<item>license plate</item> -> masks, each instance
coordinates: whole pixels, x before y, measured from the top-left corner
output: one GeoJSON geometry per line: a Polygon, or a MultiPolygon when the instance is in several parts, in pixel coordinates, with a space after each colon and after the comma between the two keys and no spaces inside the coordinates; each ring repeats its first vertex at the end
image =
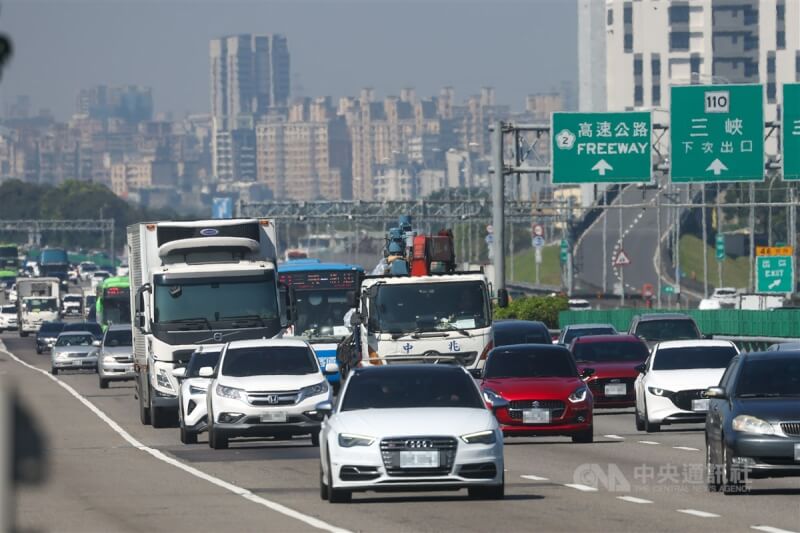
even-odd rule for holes
{"type": "Polygon", "coordinates": [[[546,424],[550,422],[551,418],[551,414],[550,410],[546,409],[524,409],[523,412],[523,423],[528,424],[546,424]]]}
{"type": "Polygon", "coordinates": [[[275,411],[277,412],[272,412],[261,415],[260,419],[262,423],[273,423],[286,422],[287,418],[286,412],[280,411],[275,411]]]}
{"type": "Polygon", "coordinates": [[[795,462],[800,462],[800,443],[796,444],[794,444],[794,458],[795,462]]]}
{"type": "Polygon", "coordinates": [[[625,383],[614,383],[612,384],[606,384],[604,388],[604,394],[607,396],[623,396],[627,394],[627,388],[625,383]]]}
{"type": "Polygon", "coordinates": [[[434,450],[435,451],[400,451],[400,468],[439,468],[439,452],[434,450]]]}
{"type": "Polygon", "coordinates": [[[705,412],[708,411],[709,404],[709,400],[707,399],[699,399],[693,400],[691,405],[693,411],[705,412]]]}

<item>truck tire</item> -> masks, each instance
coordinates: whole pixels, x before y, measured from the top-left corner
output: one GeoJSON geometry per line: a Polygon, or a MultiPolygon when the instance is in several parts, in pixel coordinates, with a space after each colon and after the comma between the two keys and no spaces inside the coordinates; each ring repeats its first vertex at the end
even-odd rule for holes
{"type": "Polygon", "coordinates": [[[149,393],[150,403],[149,405],[150,419],[153,428],[163,428],[169,426],[168,414],[165,409],[154,406],[152,402],[154,396],[152,387],[149,387],[149,393]]]}
{"type": "Polygon", "coordinates": [[[143,391],[139,378],[137,378],[138,389],[137,393],[138,393],[139,408],[140,422],[144,425],[150,425],[151,422],[150,417],[150,412],[149,407],[145,406],[145,403],[143,391]]]}
{"type": "Polygon", "coordinates": [[[28,337],[28,332],[21,329],[20,329],[19,333],[20,337],[24,338],[28,337]]]}

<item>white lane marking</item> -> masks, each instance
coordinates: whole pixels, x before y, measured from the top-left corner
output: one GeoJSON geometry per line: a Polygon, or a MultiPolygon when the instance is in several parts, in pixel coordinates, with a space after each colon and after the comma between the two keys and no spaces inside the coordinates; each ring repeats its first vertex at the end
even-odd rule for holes
{"type": "Polygon", "coordinates": [[[611,439],[624,440],[624,437],[617,435],[613,434],[609,434],[607,435],[603,435],[603,437],[611,439]]]}
{"type": "Polygon", "coordinates": [[[618,496],[617,499],[633,503],[642,504],[649,504],[653,503],[653,501],[641,498],[639,498],[631,496],[618,496]]]}
{"type": "Polygon", "coordinates": [[[349,533],[347,529],[340,528],[309,515],[304,514],[281,504],[258,496],[248,490],[213,476],[168,456],[159,450],[146,446],[130,434],[104,412],[70,386],[47,372],[23,361],[7,350],[4,344],[0,340],[0,350],[22,365],[43,375],[54,382],[83,404],[133,447],[143,451],[157,459],[182,470],[198,478],[206,481],[231,492],[245,499],[302,522],[312,527],[334,533],[349,533]]]}
{"type": "Polygon", "coordinates": [[[535,475],[521,475],[520,477],[524,479],[526,479],[534,481],[549,481],[549,478],[537,476],[535,475]]]}
{"type": "Polygon", "coordinates": [[[648,445],[658,445],[661,443],[654,441],[645,440],[641,440],[637,443],[648,445]]]}
{"type": "Polygon", "coordinates": [[[589,486],[580,484],[565,484],[564,486],[572,488],[580,491],[587,492],[594,492],[598,491],[598,489],[594,487],[589,486]]]}
{"type": "Polygon", "coordinates": [[[755,525],[750,527],[751,529],[761,531],[768,533],[795,533],[794,531],[777,528],[771,526],[755,525]]]}
{"type": "Polygon", "coordinates": [[[679,512],[690,515],[705,518],[718,518],[720,515],[708,512],[692,509],[678,509],[677,512],[679,512]]]}
{"type": "Polygon", "coordinates": [[[697,448],[684,446],[673,446],[673,449],[689,451],[701,451],[697,448]]]}

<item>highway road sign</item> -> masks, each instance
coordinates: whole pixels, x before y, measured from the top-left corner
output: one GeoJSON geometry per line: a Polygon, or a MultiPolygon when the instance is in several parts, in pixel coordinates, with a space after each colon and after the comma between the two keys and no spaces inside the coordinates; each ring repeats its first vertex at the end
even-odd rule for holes
{"type": "Polygon", "coordinates": [[[541,224],[532,224],[532,232],[533,236],[544,236],[544,226],[541,224]]]}
{"type": "Polygon", "coordinates": [[[668,294],[673,294],[677,291],[673,285],[663,285],[662,288],[662,292],[668,294]]]}
{"type": "Polygon", "coordinates": [[[782,139],[783,145],[782,152],[783,170],[783,180],[800,180],[800,84],[784,84],[783,89],[783,123],[782,139]]]}
{"type": "Polygon", "coordinates": [[[589,113],[575,113],[555,112],[551,118],[551,129],[553,133],[551,170],[553,184],[578,183],[617,183],[650,182],[652,178],[651,141],[651,116],[649,112],[589,113]]]}
{"type": "Polygon", "coordinates": [[[756,246],[755,254],[760,257],[763,256],[787,256],[791,257],[793,254],[793,247],[789,246],[756,246]]]}
{"type": "Polygon", "coordinates": [[[560,243],[560,260],[562,263],[566,263],[568,258],[569,250],[569,243],[567,239],[562,239],[560,243]]]}
{"type": "Polygon", "coordinates": [[[212,219],[231,219],[233,216],[233,199],[229,197],[214,197],[212,200],[212,219]]]}
{"type": "Polygon", "coordinates": [[[757,258],[757,292],[762,293],[792,293],[793,279],[792,258],[789,256],[762,256],[757,258]]]}
{"type": "Polygon", "coordinates": [[[630,259],[624,250],[620,250],[617,254],[614,259],[613,265],[619,267],[628,266],[632,263],[630,259]]]}
{"type": "Polygon", "coordinates": [[[724,260],[726,256],[725,242],[725,238],[724,234],[718,233],[716,236],[715,244],[716,250],[716,260],[720,261],[724,260]]]}
{"type": "Polygon", "coordinates": [[[544,238],[541,236],[536,236],[532,238],[532,243],[535,248],[541,248],[544,246],[545,242],[544,238]]]}
{"type": "Polygon", "coordinates": [[[762,85],[729,85],[707,86],[696,85],[692,86],[672,86],[671,91],[670,130],[671,160],[671,181],[678,182],[762,181],[764,177],[764,140],[763,89],[762,85]]]}

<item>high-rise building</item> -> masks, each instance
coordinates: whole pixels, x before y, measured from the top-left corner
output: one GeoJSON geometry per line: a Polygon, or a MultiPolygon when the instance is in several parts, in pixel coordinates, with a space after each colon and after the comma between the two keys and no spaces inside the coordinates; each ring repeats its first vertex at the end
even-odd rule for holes
{"type": "Polygon", "coordinates": [[[151,88],[132,85],[113,87],[102,85],[98,85],[80,90],[76,103],[76,109],[78,114],[86,115],[94,119],[106,119],[111,118],[124,120],[131,123],[135,123],[152,120],[153,114],[153,97],[151,88]]]}

